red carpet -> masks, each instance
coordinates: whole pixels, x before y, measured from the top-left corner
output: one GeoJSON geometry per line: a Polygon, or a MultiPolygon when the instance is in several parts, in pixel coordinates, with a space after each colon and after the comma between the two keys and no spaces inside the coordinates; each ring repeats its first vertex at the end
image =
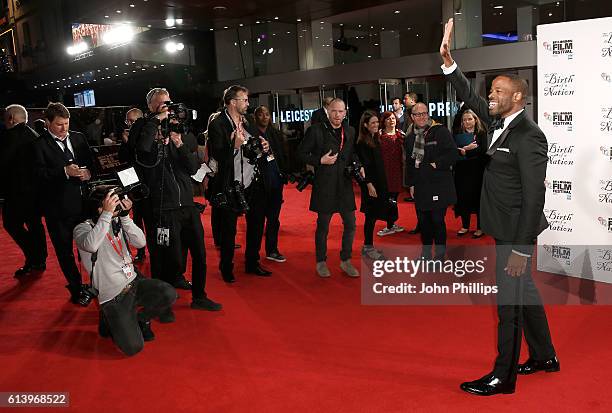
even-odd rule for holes
{"type": "MultiPolygon", "coordinates": [[[[360,305],[360,281],[340,275],[338,254],[342,227],[338,216],[334,218],[329,241],[331,279],[319,279],[314,272],[314,214],[307,210],[309,192],[286,191],[279,248],[289,261],[282,264],[264,262],[274,273],[269,280],[242,274],[245,222],[240,222],[238,240],[243,246],[236,254],[237,284],[224,285],[217,270],[218,253],[212,246],[208,210],[204,217],[209,268],[207,289],[210,296],[225,306],[219,314],[189,310],[190,293],[181,292],[175,308],[177,322],[166,326],[153,322],[157,340],[147,343],[143,352],[128,360],[117,351],[110,340],[97,337],[97,306],[83,309],[70,304],[54,255],[49,256],[47,271],[39,278],[21,283],[13,279],[13,271],[23,263],[19,251],[4,231],[0,231],[0,391],[69,391],[72,410],[86,412],[288,412],[521,411],[609,411],[612,405],[607,394],[612,378],[612,353],[609,349],[612,336],[612,319],[609,306],[556,306],[548,308],[549,321],[562,368],[561,373],[520,377],[516,394],[481,399],[459,391],[459,382],[480,377],[491,369],[495,353],[495,310],[491,307],[373,307],[360,305]]],[[[414,225],[413,205],[400,201],[400,224],[409,229],[414,225]]],[[[418,244],[418,236],[401,233],[374,242],[418,244]]],[[[363,238],[363,215],[358,213],[358,231],[354,246],[354,265],[360,264],[358,254],[363,238]]],[[[449,243],[474,242],[455,238],[460,223],[448,214],[449,243]]],[[[491,242],[486,237],[478,243],[491,242]]]]}

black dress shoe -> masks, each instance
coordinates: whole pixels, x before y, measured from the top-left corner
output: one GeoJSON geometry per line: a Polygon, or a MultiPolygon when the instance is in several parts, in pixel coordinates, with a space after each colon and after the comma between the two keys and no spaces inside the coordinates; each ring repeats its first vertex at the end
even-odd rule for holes
{"type": "Polygon", "coordinates": [[[489,374],[475,381],[462,383],[460,387],[463,391],[480,396],[489,396],[497,394],[512,394],[515,390],[515,383],[511,383],[505,382],[492,374],[489,374]]]}
{"type": "Polygon", "coordinates": [[[420,233],[420,229],[417,225],[417,227],[407,232],[410,234],[416,234],[420,233]]]}
{"type": "Polygon", "coordinates": [[[269,276],[273,273],[272,272],[262,267],[258,264],[257,265],[250,267],[246,267],[245,272],[249,274],[253,274],[257,276],[265,276],[265,277],[269,276]]]}
{"type": "Polygon", "coordinates": [[[540,361],[529,358],[524,364],[519,364],[517,373],[523,375],[527,375],[535,373],[539,371],[544,371],[548,373],[556,372],[560,371],[560,364],[556,356],[551,359],[540,361]]]}
{"type": "Polygon", "coordinates": [[[227,284],[237,282],[233,273],[224,273],[223,275],[222,273],[222,277],[224,281],[224,282],[229,283],[227,284]]]}
{"type": "Polygon", "coordinates": [[[219,311],[222,309],[222,305],[219,303],[217,303],[206,297],[203,298],[193,299],[190,308],[195,309],[209,311],[219,311]]]}
{"type": "Polygon", "coordinates": [[[46,264],[44,263],[38,264],[34,264],[26,263],[24,266],[15,271],[14,275],[15,279],[29,274],[34,273],[44,272],[46,269],[46,264]]]}

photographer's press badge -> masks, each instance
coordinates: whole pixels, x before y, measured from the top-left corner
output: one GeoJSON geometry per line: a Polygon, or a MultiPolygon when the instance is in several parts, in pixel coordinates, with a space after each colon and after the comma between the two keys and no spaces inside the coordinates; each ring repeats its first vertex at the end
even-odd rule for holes
{"type": "Polygon", "coordinates": [[[160,246],[168,247],[170,242],[170,235],[169,228],[159,227],[157,229],[157,245],[160,246]]]}
{"type": "Polygon", "coordinates": [[[122,271],[123,271],[126,277],[126,278],[130,278],[132,274],[132,271],[129,265],[128,264],[124,264],[122,267],[122,271]]]}

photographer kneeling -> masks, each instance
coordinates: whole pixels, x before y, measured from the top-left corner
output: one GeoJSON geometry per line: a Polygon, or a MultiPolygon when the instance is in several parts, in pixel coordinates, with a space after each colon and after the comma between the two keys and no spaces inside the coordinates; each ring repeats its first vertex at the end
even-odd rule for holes
{"type": "Polygon", "coordinates": [[[146,245],[145,234],[136,226],[128,214],[133,204],[128,198],[121,200],[112,187],[100,186],[95,188],[90,195],[88,203],[88,220],[76,226],[74,230],[74,238],[83,263],[97,292],[100,306],[100,317],[99,334],[104,337],[112,336],[114,342],[124,354],[131,356],[141,351],[145,341],[153,341],[154,335],[150,326],[150,319],[168,311],[176,299],[176,290],[164,281],[145,278],[137,273],[133,265],[128,243],[137,249],[146,245]],[[139,306],[144,308],[140,311],[136,311],[139,306]]]}

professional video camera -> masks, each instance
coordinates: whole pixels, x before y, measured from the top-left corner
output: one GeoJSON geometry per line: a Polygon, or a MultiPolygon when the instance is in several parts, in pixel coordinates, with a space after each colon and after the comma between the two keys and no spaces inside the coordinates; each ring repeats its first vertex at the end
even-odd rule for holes
{"type": "Polygon", "coordinates": [[[217,194],[212,197],[211,204],[215,207],[230,210],[240,215],[249,212],[249,206],[246,200],[245,193],[244,194],[245,189],[243,184],[236,180],[223,192],[217,194]]]}
{"type": "Polygon", "coordinates": [[[190,122],[197,120],[197,111],[189,108],[183,103],[174,103],[171,101],[165,101],[164,103],[168,108],[168,117],[162,126],[162,130],[167,131],[164,136],[168,136],[170,132],[173,132],[181,134],[186,134],[189,130],[190,122]]]}
{"type": "Polygon", "coordinates": [[[313,184],[315,176],[314,172],[308,170],[302,173],[294,173],[287,176],[288,182],[293,183],[297,182],[298,183],[296,187],[301,193],[307,186],[313,184]]]}
{"type": "Polygon", "coordinates": [[[361,170],[362,166],[360,162],[356,160],[354,160],[346,167],[345,171],[348,177],[351,178],[355,179],[355,181],[359,184],[364,184],[366,183],[365,179],[361,174],[361,170]]]}
{"type": "Polygon", "coordinates": [[[260,139],[256,137],[252,137],[242,145],[242,149],[244,157],[247,158],[247,162],[251,164],[251,165],[255,165],[257,161],[264,153],[263,145],[260,139]]]}
{"type": "MultiPolygon", "coordinates": [[[[105,180],[91,181],[88,185],[88,194],[87,199],[92,202],[99,204],[106,196],[111,191],[122,199],[127,196],[133,201],[139,201],[148,197],[149,193],[148,187],[140,182],[137,174],[134,168],[132,167],[116,172],[118,178],[105,180]]],[[[118,206],[116,211],[121,210],[120,206],[118,206]]]]}

